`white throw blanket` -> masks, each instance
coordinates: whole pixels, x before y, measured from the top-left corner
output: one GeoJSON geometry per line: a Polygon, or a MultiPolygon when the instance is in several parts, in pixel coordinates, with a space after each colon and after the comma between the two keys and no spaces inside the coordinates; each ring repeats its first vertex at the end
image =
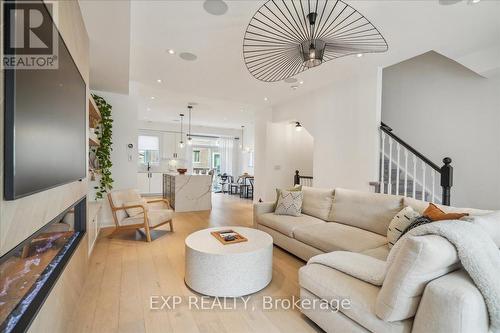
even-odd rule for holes
{"type": "MultiPolygon", "coordinates": [[[[483,296],[488,310],[490,321],[490,330],[493,332],[500,332],[500,251],[491,238],[482,228],[476,225],[462,221],[441,221],[420,226],[408,232],[404,237],[429,235],[430,234],[442,236],[455,246],[460,261],[463,267],[468,273],[483,296]]],[[[387,259],[388,267],[394,259],[402,242],[398,241],[391,250],[387,259]]]]}

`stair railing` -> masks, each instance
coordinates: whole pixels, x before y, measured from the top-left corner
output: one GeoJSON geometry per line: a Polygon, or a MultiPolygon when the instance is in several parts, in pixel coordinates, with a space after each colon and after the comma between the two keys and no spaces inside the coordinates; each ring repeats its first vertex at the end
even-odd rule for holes
{"type": "Polygon", "coordinates": [[[448,156],[443,159],[443,166],[440,167],[434,163],[403,140],[393,133],[392,128],[381,122],[380,131],[380,140],[381,144],[380,151],[380,166],[379,183],[369,183],[375,186],[376,192],[391,194],[401,195],[427,201],[435,202],[439,202],[444,205],[450,205],[451,189],[453,182],[453,168],[451,165],[452,160],[448,156]],[[441,189],[439,197],[439,189],[436,188],[436,182],[439,177],[441,189]]]}
{"type": "Polygon", "coordinates": [[[305,186],[312,187],[313,183],[313,177],[311,176],[304,176],[300,175],[298,170],[295,171],[294,180],[294,185],[301,185],[305,186]]]}

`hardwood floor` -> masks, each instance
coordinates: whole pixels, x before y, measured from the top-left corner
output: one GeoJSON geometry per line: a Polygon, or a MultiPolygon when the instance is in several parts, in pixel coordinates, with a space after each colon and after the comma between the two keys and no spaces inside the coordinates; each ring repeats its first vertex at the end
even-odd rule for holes
{"type": "MultiPolygon", "coordinates": [[[[86,284],[68,332],[219,332],[321,332],[319,328],[297,310],[264,310],[257,306],[255,310],[244,311],[241,306],[235,310],[189,310],[187,300],[173,310],[150,310],[151,296],[165,296],[178,295],[186,298],[197,294],[188,288],[184,282],[184,240],[191,232],[213,226],[252,226],[252,205],[250,201],[225,194],[215,194],[213,200],[212,212],[175,213],[174,222],[175,232],[166,235],[150,243],[134,240],[136,233],[123,234],[111,239],[104,237],[109,230],[102,231],[91,258],[86,284]]],[[[305,263],[292,255],[274,246],[273,261],[273,280],[266,288],[252,296],[251,300],[259,304],[263,296],[286,297],[298,296],[298,269],[305,263]]]]}

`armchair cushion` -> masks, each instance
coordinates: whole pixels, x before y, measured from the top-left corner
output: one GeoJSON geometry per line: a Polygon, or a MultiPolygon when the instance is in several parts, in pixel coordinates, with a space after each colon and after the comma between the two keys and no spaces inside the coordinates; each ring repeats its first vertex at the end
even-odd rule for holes
{"type": "MultiPolygon", "coordinates": [[[[148,222],[150,227],[154,227],[164,222],[171,220],[173,216],[173,210],[167,209],[157,209],[153,210],[149,210],[147,214],[148,216],[148,222]]],[[[135,216],[126,218],[120,223],[121,226],[137,224],[141,224],[144,223],[144,214],[142,213],[135,216]]]]}
{"type": "Polygon", "coordinates": [[[342,272],[358,279],[377,286],[381,286],[384,280],[386,271],[386,262],[363,254],[353,252],[341,251],[332,252],[323,254],[312,257],[308,262],[308,264],[316,263],[327,266],[342,272]]]}
{"type": "MultiPolygon", "coordinates": [[[[122,206],[127,207],[140,205],[145,207],[146,211],[148,210],[148,204],[146,200],[147,199],[141,198],[140,200],[136,201],[129,201],[127,202],[122,206]]],[[[129,217],[133,217],[143,213],[143,209],[140,207],[136,207],[132,208],[126,208],[126,211],[129,217]]]]}
{"type": "MultiPolygon", "coordinates": [[[[126,189],[124,190],[116,190],[109,193],[109,197],[110,201],[114,207],[122,207],[125,202],[130,202],[142,200],[138,190],[132,189],[126,189]]],[[[129,216],[125,210],[116,210],[117,223],[121,223],[123,219],[127,218],[129,216]]]]}

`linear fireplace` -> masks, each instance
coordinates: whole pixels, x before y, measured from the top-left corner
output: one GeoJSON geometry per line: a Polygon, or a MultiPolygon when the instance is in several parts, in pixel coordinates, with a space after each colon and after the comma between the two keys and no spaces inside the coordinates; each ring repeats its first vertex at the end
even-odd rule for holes
{"type": "Polygon", "coordinates": [[[86,197],[83,197],[27,239],[0,258],[0,332],[11,332],[26,331],[47,297],[85,233],[86,219],[86,197]]]}

